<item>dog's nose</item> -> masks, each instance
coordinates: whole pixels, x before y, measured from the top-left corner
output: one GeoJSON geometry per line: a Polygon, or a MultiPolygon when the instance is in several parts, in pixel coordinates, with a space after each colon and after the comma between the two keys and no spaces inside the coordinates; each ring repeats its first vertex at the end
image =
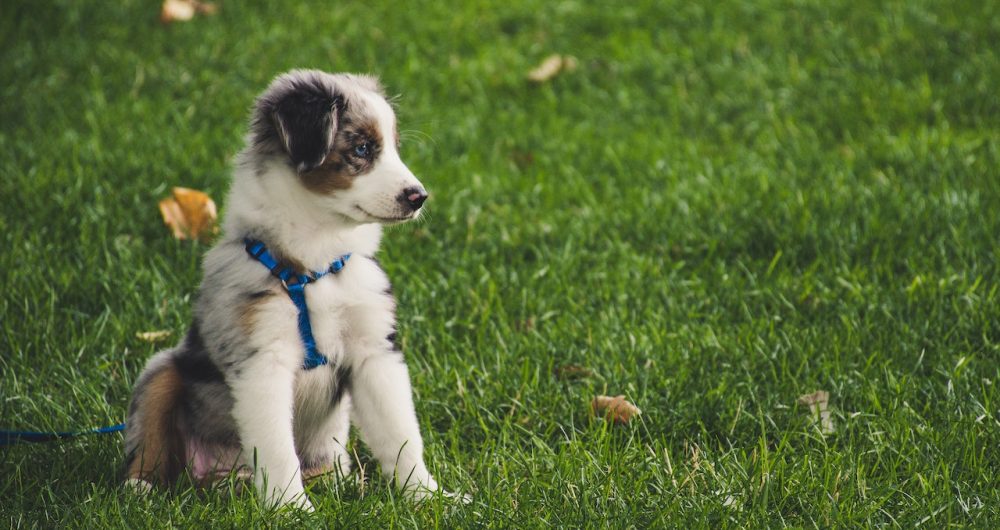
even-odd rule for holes
{"type": "Polygon", "coordinates": [[[428,197],[428,194],[424,188],[420,187],[411,187],[404,190],[398,199],[408,206],[412,210],[414,211],[419,209],[428,197]]]}

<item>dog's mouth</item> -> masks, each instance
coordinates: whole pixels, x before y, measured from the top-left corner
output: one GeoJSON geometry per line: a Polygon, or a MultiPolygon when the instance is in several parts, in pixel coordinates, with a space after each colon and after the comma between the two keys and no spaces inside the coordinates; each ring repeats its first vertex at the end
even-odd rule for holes
{"type": "Polygon", "coordinates": [[[414,218],[417,214],[418,210],[406,215],[394,217],[386,217],[372,214],[357,204],[353,206],[359,211],[368,217],[378,221],[379,222],[388,224],[405,222],[414,218]]]}

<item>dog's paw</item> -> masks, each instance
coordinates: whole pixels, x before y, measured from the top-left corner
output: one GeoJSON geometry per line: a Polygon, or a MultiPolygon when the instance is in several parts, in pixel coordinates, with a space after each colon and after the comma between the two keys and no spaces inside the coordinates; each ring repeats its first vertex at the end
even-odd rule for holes
{"type": "Polygon", "coordinates": [[[473,501],[471,494],[455,493],[443,490],[440,490],[440,493],[447,498],[451,500],[456,501],[461,504],[466,505],[471,503],[473,501]]]}
{"type": "Polygon", "coordinates": [[[276,503],[279,511],[302,511],[307,513],[311,513],[315,512],[315,508],[309,499],[303,494],[291,499],[282,500],[276,503]]]}
{"type": "Polygon", "coordinates": [[[279,511],[296,510],[308,512],[313,512],[314,508],[312,504],[301,485],[297,487],[285,489],[277,488],[272,488],[263,499],[265,505],[270,508],[277,508],[279,511]]]}
{"type": "Polygon", "coordinates": [[[129,478],[123,483],[123,487],[130,492],[139,495],[144,495],[150,493],[153,489],[153,485],[149,482],[140,478],[129,478]]]}
{"type": "Polygon", "coordinates": [[[433,487],[426,485],[419,485],[407,486],[404,490],[404,495],[410,500],[414,502],[421,502],[431,498],[439,494],[449,500],[456,501],[462,504],[467,504],[471,503],[472,499],[471,495],[450,492],[441,488],[433,483],[433,487]]]}
{"type": "Polygon", "coordinates": [[[290,504],[289,506],[302,511],[309,513],[315,512],[315,508],[309,499],[304,495],[302,495],[290,504]]]}

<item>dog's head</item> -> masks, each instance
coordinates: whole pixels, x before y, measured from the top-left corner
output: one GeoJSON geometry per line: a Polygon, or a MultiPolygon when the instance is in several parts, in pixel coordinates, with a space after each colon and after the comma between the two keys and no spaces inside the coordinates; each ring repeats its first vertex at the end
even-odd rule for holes
{"type": "Polygon", "coordinates": [[[335,75],[313,70],[294,70],[276,78],[256,102],[251,129],[252,148],[258,156],[280,159],[295,173],[297,182],[337,214],[359,223],[396,223],[416,218],[428,195],[419,181],[401,160],[398,151],[399,139],[395,115],[377,80],[368,76],[341,74],[335,75]]]}

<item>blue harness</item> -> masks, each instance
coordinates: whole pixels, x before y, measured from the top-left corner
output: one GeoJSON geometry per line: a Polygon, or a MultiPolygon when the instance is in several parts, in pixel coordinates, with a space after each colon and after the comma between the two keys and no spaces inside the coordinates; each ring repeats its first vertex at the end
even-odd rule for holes
{"type": "Polygon", "coordinates": [[[305,286],[320,279],[327,274],[337,274],[343,269],[351,254],[346,254],[333,261],[327,269],[322,271],[316,271],[311,274],[297,274],[293,268],[277,261],[262,242],[248,238],[244,242],[247,253],[266,267],[275,276],[281,280],[283,286],[298,310],[298,327],[301,340],[305,349],[304,370],[310,370],[328,363],[328,358],[318,351],[312,331],[308,309],[305,296],[305,286]]]}
{"type": "MultiPolygon", "coordinates": [[[[262,242],[248,238],[244,240],[246,251],[255,259],[264,265],[275,276],[279,278],[298,310],[298,326],[301,339],[305,348],[304,370],[310,370],[329,363],[328,358],[318,351],[312,331],[304,289],[307,284],[314,282],[327,274],[337,274],[343,269],[351,254],[346,254],[333,261],[328,269],[310,274],[297,274],[291,267],[282,265],[268,251],[262,242]]],[[[122,431],[126,428],[124,423],[111,426],[81,431],[61,432],[49,432],[0,430],[0,447],[26,442],[42,442],[75,437],[88,434],[104,434],[122,431]]]]}

